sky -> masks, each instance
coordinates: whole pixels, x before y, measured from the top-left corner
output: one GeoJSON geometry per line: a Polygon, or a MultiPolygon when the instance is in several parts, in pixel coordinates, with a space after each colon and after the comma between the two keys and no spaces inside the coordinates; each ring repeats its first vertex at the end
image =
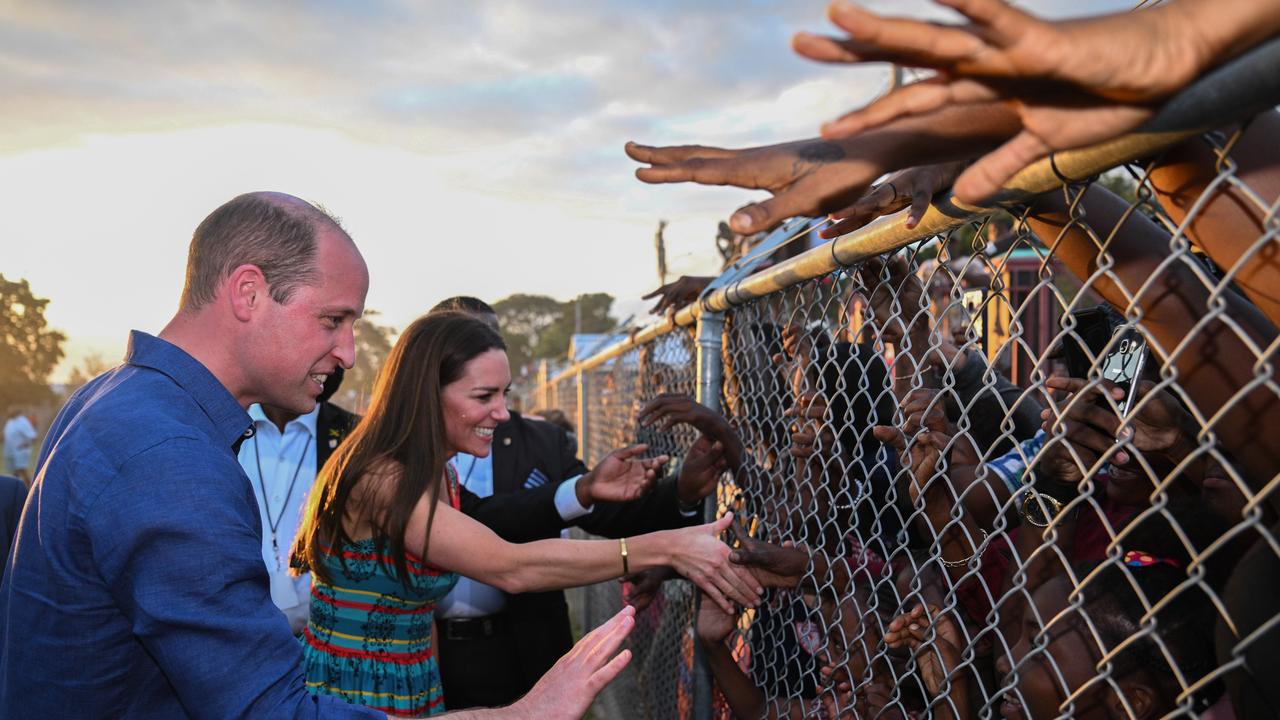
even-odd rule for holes
{"type": "MultiPolygon", "coordinates": [[[[118,362],[130,328],[158,332],[175,311],[190,233],[209,211],[242,191],[276,189],[320,203],[340,218],[365,255],[372,276],[367,306],[381,311],[379,322],[400,328],[443,298],[462,293],[493,301],[519,291],[564,299],[600,290],[616,296],[615,317],[644,312],[640,296],[658,285],[653,239],[658,220],[665,219],[669,274],[711,274],[720,266],[714,243],[717,223],[756,195],[736,189],[643,185],[622,150],[625,141],[750,146],[811,136],[820,123],[879,95],[889,83],[888,66],[840,67],[810,64],[789,51],[789,38],[797,30],[829,31],[822,2],[550,0],[249,2],[245,0],[132,2],[0,1],[0,275],[28,279],[37,295],[51,300],[45,316],[69,337],[55,383],[90,353],[118,362]]],[[[1023,4],[1044,15],[1088,14],[1125,7],[1114,0],[1042,1],[1023,4]]],[[[919,0],[866,3],[901,14],[948,20],[950,12],[919,0]]]]}

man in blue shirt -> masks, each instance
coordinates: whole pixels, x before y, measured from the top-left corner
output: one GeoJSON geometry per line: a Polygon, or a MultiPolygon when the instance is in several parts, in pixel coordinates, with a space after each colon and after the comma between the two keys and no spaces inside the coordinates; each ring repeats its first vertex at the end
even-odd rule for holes
{"type": "MultiPolygon", "coordinates": [[[[94,380],[73,395],[51,426],[0,591],[0,717],[151,718],[382,718],[383,714],[305,691],[300,650],[284,616],[273,606],[261,553],[262,532],[254,495],[235,454],[238,445],[251,429],[247,406],[258,401],[303,414],[313,408],[329,373],[354,364],[353,322],[362,314],[369,277],[363,259],[348,235],[322,211],[296,198],[272,192],[238,196],[212,213],[194,232],[180,309],[157,338],[135,330],[123,365],[94,380]]],[[[608,660],[632,622],[625,614],[594,638],[595,647],[568,656],[546,683],[510,709],[477,712],[469,717],[551,717],[565,707],[580,713],[629,656],[608,660]]]]}

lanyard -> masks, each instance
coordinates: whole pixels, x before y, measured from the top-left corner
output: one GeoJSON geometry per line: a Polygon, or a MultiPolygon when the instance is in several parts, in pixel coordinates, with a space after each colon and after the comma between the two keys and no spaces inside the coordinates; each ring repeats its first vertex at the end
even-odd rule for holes
{"type": "MultiPolygon", "coordinates": [[[[461,480],[460,484],[464,487],[470,490],[469,481],[472,473],[478,461],[476,456],[473,455],[469,457],[471,461],[467,470],[465,477],[461,480]]],[[[456,473],[456,466],[455,471],[456,473]]]]}
{"type": "Polygon", "coordinates": [[[286,510],[297,480],[302,465],[305,461],[312,438],[308,434],[304,448],[293,473],[284,501],[279,512],[273,519],[271,512],[260,460],[258,440],[255,433],[254,438],[254,450],[260,488],[262,492],[263,504],[271,533],[273,551],[276,561],[277,570],[281,569],[281,564],[277,536],[277,530],[286,510]]]}

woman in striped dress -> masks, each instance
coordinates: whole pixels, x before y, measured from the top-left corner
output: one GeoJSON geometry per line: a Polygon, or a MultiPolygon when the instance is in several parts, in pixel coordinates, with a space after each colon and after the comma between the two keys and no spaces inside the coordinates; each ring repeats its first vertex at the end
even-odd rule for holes
{"type": "MultiPolygon", "coordinates": [[[[447,461],[457,452],[488,456],[495,426],[507,419],[506,396],[511,379],[503,342],[496,331],[470,315],[448,312],[421,317],[401,335],[378,376],[369,411],[319,473],[298,538],[297,555],[313,572],[310,623],[304,633],[304,665],[309,689],[401,716],[437,714],[446,709],[432,637],[434,603],[451,589],[459,572],[514,594],[600,582],[649,567],[670,566],[699,585],[711,600],[731,610],[734,602],[755,605],[761,589],[749,572],[728,562],[729,548],[716,537],[731,521],[729,514],[714,523],[611,541],[546,540],[511,545],[459,511],[457,479],[447,461]]],[[[658,462],[629,460],[614,481],[640,490],[651,482],[658,462]]]]}

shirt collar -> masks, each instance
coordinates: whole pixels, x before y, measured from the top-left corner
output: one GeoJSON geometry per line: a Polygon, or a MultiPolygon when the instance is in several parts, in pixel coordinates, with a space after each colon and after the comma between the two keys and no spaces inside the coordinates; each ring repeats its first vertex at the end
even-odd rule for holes
{"type": "MultiPolygon", "coordinates": [[[[285,428],[286,434],[290,427],[301,427],[314,438],[316,434],[319,409],[321,405],[317,404],[311,412],[297,417],[287,422],[285,428]]],[[[274,422],[267,418],[259,403],[255,403],[250,406],[248,413],[255,426],[260,423],[274,426],[274,422]]]]}
{"type": "Polygon", "coordinates": [[[128,348],[125,359],[126,363],[155,370],[165,375],[190,395],[206,414],[228,446],[233,446],[240,441],[252,427],[249,416],[227,389],[204,365],[182,349],[162,339],[134,329],[130,335],[128,348]]]}

